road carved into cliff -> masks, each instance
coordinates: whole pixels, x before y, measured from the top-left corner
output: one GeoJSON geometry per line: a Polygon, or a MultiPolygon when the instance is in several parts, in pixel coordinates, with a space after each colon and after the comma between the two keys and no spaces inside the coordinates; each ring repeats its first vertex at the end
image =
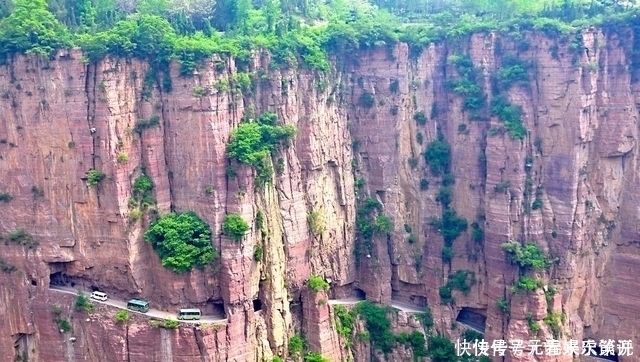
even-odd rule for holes
{"type": "MultiPolygon", "coordinates": [[[[100,301],[92,299],[90,300],[94,303],[98,303],[126,310],[130,313],[135,313],[146,316],[162,319],[171,319],[176,320],[178,314],[169,312],[154,309],[149,309],[148,313],[143,313],[136,311],[126,309],[127,303],[123,301],[115,300],[110,298],[106,301],[100,301]]],[[[199,323],[210,323],[226,321],[226,318],[218,316],[207,316],[203,315],[200,320],[180,320],[181,323],[190,323],[194,324],[199,323]]],[[[73,288],[56,286],[51,286],[49,289],[53,291],[67,293],[67,294],[78,295],[78,290],[73,288]]],[[[92,292],[83,291],[88,297],[92,292]]]]}
{"type": "MultiPolygon", "coordinates": [[[[400,302],[392,300],[389,305],[390,306],[397,309],[407,313],[424,313],[426,309],[400,302]]],[[[365,301],[365,299],[348,298],[350,299],[336,299],[328,300],[328,304],[333,305],[354,305],[361,302],[365,301]]]]}

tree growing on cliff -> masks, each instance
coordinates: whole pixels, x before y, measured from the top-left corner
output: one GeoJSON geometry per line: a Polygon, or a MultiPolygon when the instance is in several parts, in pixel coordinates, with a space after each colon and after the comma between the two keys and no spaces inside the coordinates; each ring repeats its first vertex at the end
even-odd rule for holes
{"type": "Polygon", "coordinates": [[[235,241],[240,241],[244,236],[249,229],[248,223],[238,214],[230,213],[225,216],[223,227],[223,233],[235,241]]]}
{"type": "Polygon", "coordinates": [[[232,132],[229,143],[227,147],[227,156],[239,162],[253,166],[257,170],[258,176],[256,182],[259,184],[263,184],[271,180],[273,174],[273,170],[270,159],[273,152],[277,150],[282,143],[287,142],[294,137],[296,130],[293,126],[289,125],[280,126],[276,125],[277,119],[274,113],[265,113],[256,120],[248,120],[242,123],[232,132]]]}
{"type": "Polygon", "coordinates": [[[216,253],[211,242],[211,228],[193,212],[184,213],[172,213],[164,216],[154,222],[145,234],[145,239],[152,244],[154,249],[161,258],[163,266],[177,273],[183,273],[189,271],[194,267],[203,268],[215,259],[216,253]]]}
{"type": "Polygon", "coordinates": [[[47,8],[47,4],[45,0],[14,0],[14,8],[11,14],[0,22],[0,53],[4,56],[16,53],[37,54],[45,56],[49,56],[57,49],[70,45],[68,33],[66,29],[47,8]]]}

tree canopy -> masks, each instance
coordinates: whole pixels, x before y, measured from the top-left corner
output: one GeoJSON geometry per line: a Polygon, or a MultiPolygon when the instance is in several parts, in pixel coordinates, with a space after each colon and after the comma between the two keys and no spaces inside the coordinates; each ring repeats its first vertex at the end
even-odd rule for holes
{"type": "Polygon", "coordinates": [[[172,213],[164,216],[152,223],[149,229],[145,234],[145,239],[150,242],[162,261],[163,266],[177,273],[183,273],[191,270],[193,266],[203,268],[215,259],[216,253],[211,242],[211,228],[193,212],[184,213],[172,213]]]}
{"type": "Polygon", "coordinates": [[[478,31],[495,30],[518,31],[538,29],[564,32],[613,20],[624,21],[624,14],[634,14],[639,10],[633,2],[619,0],[327,0],[0,0],[0,57],[21,53],[51,54],[55,49],[71,46],[81,46],[92,61],[108,55],[140,58],[160,64],[176,58],[190,71],[203,59],[215,53],[230,54],[245,63],[252,49],[262,48],[271,51],[276,65],[294,66],[299,62],[322,71],[328,70],[328,53],[348,55],[359,49],[392,44],[398,41],[408,42],[416,56],[426,44],[478,31]]]}

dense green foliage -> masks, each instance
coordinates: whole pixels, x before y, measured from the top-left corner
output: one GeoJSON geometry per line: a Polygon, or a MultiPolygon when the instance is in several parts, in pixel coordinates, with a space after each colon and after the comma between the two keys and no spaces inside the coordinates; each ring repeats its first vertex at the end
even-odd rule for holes
{"type": "Polygon", "coordinates": [[[431,171],[434,175],[441,175],[448,172],[450,165],[450,154],[451,152],[449,144],[445,141],[443,137],[439,137],[439,139],[429,143],[424,153],[424,157],[426,162],[429,166],[431,171]]]}
{"type": "Polygon", "coordinates": [[[444,238],[445,246],[452,246],[454,240],[462,234],[468,227],[468,223],[465,218],[460,217],[454,209],[448,208],[443,212],[442,218],[431,218],[430,223],[435,229],[437,229],[444,238]]]}
{"type": "Polygon", "coordinates": [[[93,187],[98,185],[100,181],[102,181],[106,176],[105,174],[101,172],[94,169],[90,169],[86,174],[87,182],[88,187],[93,187]]]}
{"type": "Polygon", "coordinates": [[[391,322],[387,315],[390,311],[389,307],[380,306],[367,301],[364,302],[358,303],[354,309],[354,313],[362,317],[365,322],[366,328],[369,333],[370,339],[373,347],[386,353],[390,353],[396,340],[391,328],[391,322]]]}
{"type": "Polygon", "coordinates": [[[265,113],[256,120],[247,120],[243,122],[232,132],[227,148],[227,155],[239,162],[253,166],[257,171],[257,184],[260,185],[270,181],[273,175],[273,168],[271,165],[271,160],[272,152],[275,152],[282,143],[291,140],[295,134],[296,130],[293,126],[289,125],[280,126],[276,125],[277,117],[272,113],[265,113]]]}
{"type": "Polygon", "coordinates": [[[457,355],[454,343],[445,337],[441,336],[431,336],[428,342],[429,354],[433,362],[448,362],[457,360],[457,355]]]}
{"type": "Polygon", "coordinates": [[[507,130],[512,139],[524,139],[527,133],[526,129],[521,122],[521,115],[522,111],[519,106],[511,105],[505,95],[500,95],[493,98],[491,104],[491,114],[499,118],[504,124],[505,129],[507,130]]]}
{"type": "Polygon", "coordinates": [[[118,311],[114,316],[116,323],[126,323],[128,322],[130,318],[128,312],[128,311],[123,309],[123,310],[118,311]]]}
{"type": "MultiPolygon", "coordinates": [[[[356,50],[392,44],[400,40],[409,43],[412,56],[418,56],[426,44],[479,31],[494,30],[504,31],[540,29],[550,34],[567,33],[590,22],[595,25],[623,19],[628,6],[604,0],[583,1],[577,0],[554,1],[538,0],[526,2],[521,0],[472,1],[442,0],[363,0],[357,1],[335,0],[218,0],[187,0],[178,2],[173,0],[139,0],[135,1],[113,0],[0,0],[0,54],[4,56],[25,52],[48,55],[55,49],[72,45],[82,46],[91,61],[109,54],[149,60],[155,70],[166,71],[167,60],[176,59],[181,62],[183,75],[191,74],[200,61],[215,53],[233,55],[241,66],[246,65],[252,50],[262,48],[270,50],[275,65],[292,66],[302,63],[321,71],[329,70],[328,53],[350,55],[356,50]],[[399,26],[406,19],[415,24],[399,26]]],[[[397,86],[392,83],[389,89],[397,91],[397,86]]]]}
{"type": "MultiPolygon", "coordinates": [[[[365,325],[371,342],[374,348],[385,353],[390,353],[396,343],[403,344],[413,349],[414,358],[427,357],[427,352],[425,346],[425,338],[423,333],[415,331],[411,333],[406,333],[394,334],[391,328],[391,322],[388,315],[392,310],[388,307],[380,306],[367,301],[357,304],[352,313],[361,317],[365,321],[365,325]]],[[[349,323],[353,323],[351,319],[349,323]]]]}
{"type": "Polygon", "coordinates": [[[153,222],[145,235],[145,240],[151,243],[161,259],[163,266],[177,273],[188,272],[192,267],[203,268],[212,262],[217,256],[211,242],[211,228],[193,212],[184,213],[172,213],[164,216],[153,222]]]}
{"type": "Polygon", "coordinates": [[[343,337],[346,341],[350,341],[354,323],[355,321],[355,316],[342,305],[334,305],[334,313],[336,321],[336,328],[339,335],[343,337]]]}
{"type": "Polygon", "coordinates": [[[141,202],[143,207],[149,206],[154,204],[155,200],[152,194],[154,184],[152,180],[149,176],[143,174],[134,180],[133,189],[133,199],[136,204],[141,202]]]}
{"type": "Polygon", "coordinates": [[[451,55],[448,60],[450,64],[454,66],[460,77],[452,80],[448,81],[447,85],[453,92],[462,96],[464,100],[463,105],[463,109],[471,112],[470,119],[480,119],[480,110],[486,105],[486,97],[482,89],[477,80],[477,72],[469,56],[451,55]]]}
{"type": "Polygon", "coordinates": [[[223,233],[235,241],[241,241],[246,233],[250,228],[248,223],[238,214],[232,213],[226,215],[224,220],[223,227],[223,233]]]}
{"type": "Polygon", "coordinates": [[[63,333],[64,333],[68,332],[72,330],[71,324],[66,319],[58,318],[54,320],[58,326],[59,330],[63,333]]]}
{"type": "Polygon", "coordinates": [[[472,285],[475,284],[475,276],[473,272],[466,270],[459,270],[454,273],[449,275],[448,279],[447,284],[439,289],[439,293],[441,300],[441,304],[451,304],[455,302],[455,301],[452,295],[452,290],[458,290],[462,292],[466,295],[469,293],[472,285]]]}
{"type": "Polygon", "coordinates": [[[531,277],[525,276],[521,276],[515,286],[512,288],[512,292],[525,291],[531,292],[541,288],[544,284],[542,280],[531,277]]]}
{"type": "Polygon", "coordinates": [[[303,337],[298,335],[295,335],[290,338],[289,343],[289,354],[294,357],[299,357],[307,347],[307,345],[306,341],[303,337]]]}
{"type": "Polygon", "coordinates": [[[518,242],[515,241],[502,244],[502,248],[506,253],[510,261],[523,269],[544,269],[549,265],[549,261],[547,257],[536,243],[530,242],[523,246],[518,242]]]}
{"type": "Polygon", "coordinates": [[[85,296],[82,292],[81,293],[80,291],[75,300],[74,307],[76,311],[81,311],[92,312],[94,308],[93,304],[90,302],[89,298],[85,296]]]}
{"type": "Polygon", "coordinates": [[[308,280],[307,283],[308,288],[314,291],[314,292],[318,292],[322,290],[327,291],[328,291],[330,286],[322,277],[315,275],[311,275],[308,280]]]}
{"type": "MultiPolygon", "coordinates": [[[[359,205],[356,216],[356,229],[359,235],[363,240],[365,246],[368,252],[371,252],[372,248],[372,239],[374,235],[387,235],[394,231],[394,224],[392,220],[382,213],[382,204],[373,198],[367,198],[362,201],[359,201],[359,205]]],[[[360,253],[361,244],[360,240],[357,240],[356,249],[356,253],[360,253]]]]}
{"type": "Polygon", "coordinates": [[[48,56],[54,51],[59,48],[71,45],[69,34],[65,28],[47,8],[47,4],[45,0],[13,0],[13,10],[10,15],[0,21],[0,56],[6,57],[8,55],[17,53],[36,54],[48,56]]]}

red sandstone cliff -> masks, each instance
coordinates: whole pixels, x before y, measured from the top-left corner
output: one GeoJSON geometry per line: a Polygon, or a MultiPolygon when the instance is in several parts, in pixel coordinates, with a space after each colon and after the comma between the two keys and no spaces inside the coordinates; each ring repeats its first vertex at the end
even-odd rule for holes
{"type": "MultiPolygon", "coordinates": [[[[529,88],[515,87],[508,92],[511,103],[523,106],[523,123],[529,133],[523,141],[486,134],[500,121],[471,122],[460,98],[446,89],[445,79],[456,75],[445,59],[455,52],[445,45],[431,46],[415,61],[409,59],[407,46],[396,46],[392,57],[384,50],[362,54],[357,65],[350,65],[326,79],[306,71],[268,71],[268,59],[255,57],[255,88],[243,93],[216,90],[216,82],[233,80],[235,65],[228,59],[222,71],[212,61],[192,76],[180,78],[177,64],[172,69],[172,92],[145,86],[146,65],[134,60],[110,60],[86,65],[75,50],[48,62],[19,56],[0,69],[0,189],[14,198],[1,204],[0,233],[26,229],[40,244],[31,249],[11,243],[0,244],[0,259],[18,270],[0,273],[0,350],[9,362],[18,354],[34,361],[261,361],[286,352],[287,341],[297,325],[309,332],[310,344],[338,362],[352,353],[343,350],[332,326],[331,308],[302,295],[302,310],[297,307],[304,280],[313,272],[332,279],[331,297],[345,297],[358,288],[374,301],[402,300],[431,306],[438,329],[455,337],[461,332],[450,328],[460,308],[470,308],[487,317],[485,339],[531,337],[526,318],[541,321],[548,311],[545,294],[508,294],[518,270],[507,262],[500,246],[510,240],[533,240],[561,261],[543,278],[558,289],[551,310],[568,316],[563,326],[565,338],[632,339],[637,346],[639,330],[635,271],[640,263],[637,248],[637,113],[638,83],[632,82],[630,62],[618,36],[588,31],[576,64],[566,45],[538,35],[527,36],[532,46],[520,52],[512,41],[492,35],[475,35],[455,51],[469,54],[475,66],[485,68],[482,84],[490,95],[491,72],[500,61],[496,46],[519,53],[518,57],[535,62],[529,88]],[[142,239],[151,215],[131,223],[128,202],[132,194],[132,182],[143,170],[153,179],[158,212],[193,210],[211,226],[220,259],[210,268],[179,276],[163,268],[150,245],[142,239]],[[127,326],[113,324],[113,310],[101,309],[91,317],[67,309],[74,300],[48,290],[51,276],[57,273],[80,285],[97,287],[120,299],[141,296],[170,311],[189,304],[209,312],[222,305],[229,320],[225,325],[169,331],[153,328],[142,318],[127,326]],[[274,111],[282,122],[298,127],[295,142],[276,156],[285,166],[272,187],[254,194],[253,171],[242,165],[233,179],[226,176],[225,146],[231,131],[247,111],[274,111]],[[441,262],[442,238],[428,224],[428,219],[441,211],[435,199],[438,181],[429,174],[420,154],[439,126],[452,148],[454,208],[470,222],[479,221],[486,232],[481,247],[466,232],[455,243],[451,267],[441,262]],[[364,190],[384,203],[384,212],[395,220],[395,231],[388,240],[376,237],[370,259],[363,255],[358,268],[353,259],[355,206],[353,160],[366,181],[364,190]],[[264,212],[268,234],[264,241],[255,226],[241,245],[219,234],[225,213],[236,212],[252,223],[258,210],[264,212]],[[476,281],[468,297],[454,290],[455,307],[441,306],[438,291],[451,271],[464,269],[474,271],[476,281]],[[542,209],[524,212],[522,196],[527,178],[544,187],[542,209]],[[50,308],[58,303],[72,321],[74,341],[59,333],[50,308]],[[311,236],[306,215],[313,210],[322,213],[326,228],[321,235],[311,236]],[[418,109],[429,115],[435,101],[442,110],[421,127],[411,117],[418,109]],[[97,188],[86,187],[85,172],[94,168],[107,174],[97,188]],[[136,121],[158,116],[160,125],[135,133],[136,121]],[[371,110],[357,105],[363,89],[374,95],[375,105],[371,110]],[[509,295],[510,313],[501,313],[494,302],[509,295]],[[412,225],[419,239],[410,245],[402,224],[412,225]],[[253,261],[254,246],[263,243],[264,260],[253,261]],[[508,193],[496,193],[493,187],[509,180],[508,193]],[[428,178],[433,187],[421,192],[420,178],[428,178]],[[486,177],[478,160],[483,150],[486,155],[486,177]],[[526,155],[534,155],[532,170],[525,170],[526,155]],[[416,170],[407,161],[411,156],[420,159],[416,170]],[[392,80],[398,79],[399,91],[389,91],[392,80]],[[261,310],[254,313],[254,300],[260,300],[261,310]],[[418,131],[424,135],[423,146],[416,141],[418,131]],[[358,152],[352,152],[353,140],[359,140],[358,152]]],[[[366,346],[355,346],[355,360],[369,360],[366,346]]],[[[542,339],[552,336],[548,327],[540,321],[542,339]]],[[[411,359],[400,350],[393,360],[411,359]]]]}

